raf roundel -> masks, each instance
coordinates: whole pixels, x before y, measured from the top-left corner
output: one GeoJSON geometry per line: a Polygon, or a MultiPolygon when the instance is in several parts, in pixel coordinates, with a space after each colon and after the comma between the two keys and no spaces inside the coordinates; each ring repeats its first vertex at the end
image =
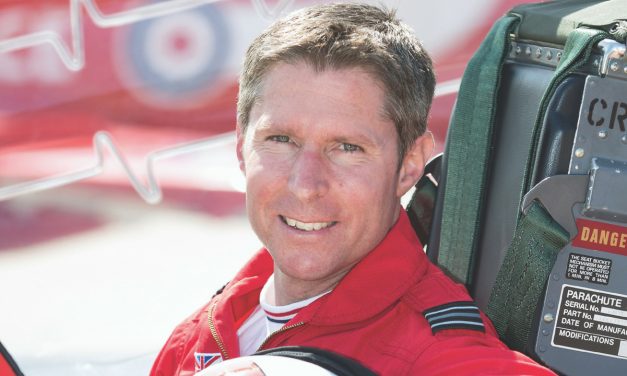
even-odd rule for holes
{"type": "Polygon", "coordinates": [[[150,102],[156,105],[177,105],[176,101],[201,102],[226,66],[230,42],[228,26],[221,10],[216,5],[208,4],[186,11],[178,12],[133,24],[125,34],[124,40],[118,48],[123,56],[119,65],[125,84],[142,97],[143,102],[150,102]]]}

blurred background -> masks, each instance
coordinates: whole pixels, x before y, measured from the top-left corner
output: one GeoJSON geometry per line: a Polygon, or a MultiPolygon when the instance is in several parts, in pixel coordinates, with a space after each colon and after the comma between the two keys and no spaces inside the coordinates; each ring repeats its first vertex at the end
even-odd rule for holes
{"type": "MultiPolygon", "coordinates": [[[[237,77],[246,47],[269,23],[287,12],[322,1],[302,0],[158,0],[0,0],[0,338],[26,375],[147,375],[155,356],[176,324],[207,301],[260,245],[246,220],[242,178],[235,156],[234,132],[237,77]]],[[[434,58],[439,83],[429,124],[441,152],[449,117],[464,66],[494,21],[519,1],[504,0],[393,0],[373,2],[397,9],[399,16],[412,26],[434,58]]]]}

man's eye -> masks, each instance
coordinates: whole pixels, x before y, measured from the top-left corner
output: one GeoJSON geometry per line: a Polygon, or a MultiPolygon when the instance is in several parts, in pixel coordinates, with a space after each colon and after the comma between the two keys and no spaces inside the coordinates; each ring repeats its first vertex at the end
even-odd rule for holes
{"type": "Polygon", "coordinates": [[[340,145],[340,149],[343,151],[351,153],[356,152],[362,151],[363,149],[359,146],[352,144],[347,143],[343,143],[340,145]]]}
{"type": "Polygon", "coordinates": [[[268,137],[268,140],[278,142],[285,143],[290,142],[290,140],[289,136],[283,135],[274,135],[268,137]]]}

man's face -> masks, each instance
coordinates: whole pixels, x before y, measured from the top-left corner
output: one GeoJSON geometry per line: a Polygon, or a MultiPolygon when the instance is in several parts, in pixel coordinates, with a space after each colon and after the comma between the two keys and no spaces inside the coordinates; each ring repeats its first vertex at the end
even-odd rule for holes
{"type": "Polygon", "coordinates": [[[398,154],[397,135],[394,124],[383,115],[384,92],[370,75],[356,68],[316,72],[305,63],[291,64],[282,63],[276,66],[267,74],[259,101],[253,106],[248,127],[244,135],[238,128],[238,156],[247,181],[246,195],[248,216],[254,230],[275,260],[275,275],[281,275],[289,280],[315,282],[338,279],[377,245],[396,221],[400,208],[400,198],[422,173],[425,158],[430,151],[424,136],[418,139],[398,170],[398,154]]]}

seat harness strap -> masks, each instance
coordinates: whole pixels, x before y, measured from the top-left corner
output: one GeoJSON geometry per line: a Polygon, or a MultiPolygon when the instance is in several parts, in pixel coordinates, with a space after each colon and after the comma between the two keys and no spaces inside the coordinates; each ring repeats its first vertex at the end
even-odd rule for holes
{"type": "Polygon", "coordinates": [[[501,78],[501,68],[508,52],[509,43],[508,38],[520,20],[517,16],[506,16],[497,21],[478,50],[469,62],[461,84],[447,139],[447,165],[438,264],[458,280],[468,285],[472,282],[473,255],[478,243],[478,231],[481,205],[483,197],[494,124],[497,94],[501,78]]]}
{"type": "Polygon", "coordinates": [[[536,313],[535,309],[543,293],[545,285],[558,253],[569,241],[569,235],[548,213],[538,201],[534,201],[526,214],[521,217],[517,225],[513,239],[497,276],[489,301],[486,313],[492,321],[500,336],[509,347],[520,351],[524,351],[536,313]]]}

